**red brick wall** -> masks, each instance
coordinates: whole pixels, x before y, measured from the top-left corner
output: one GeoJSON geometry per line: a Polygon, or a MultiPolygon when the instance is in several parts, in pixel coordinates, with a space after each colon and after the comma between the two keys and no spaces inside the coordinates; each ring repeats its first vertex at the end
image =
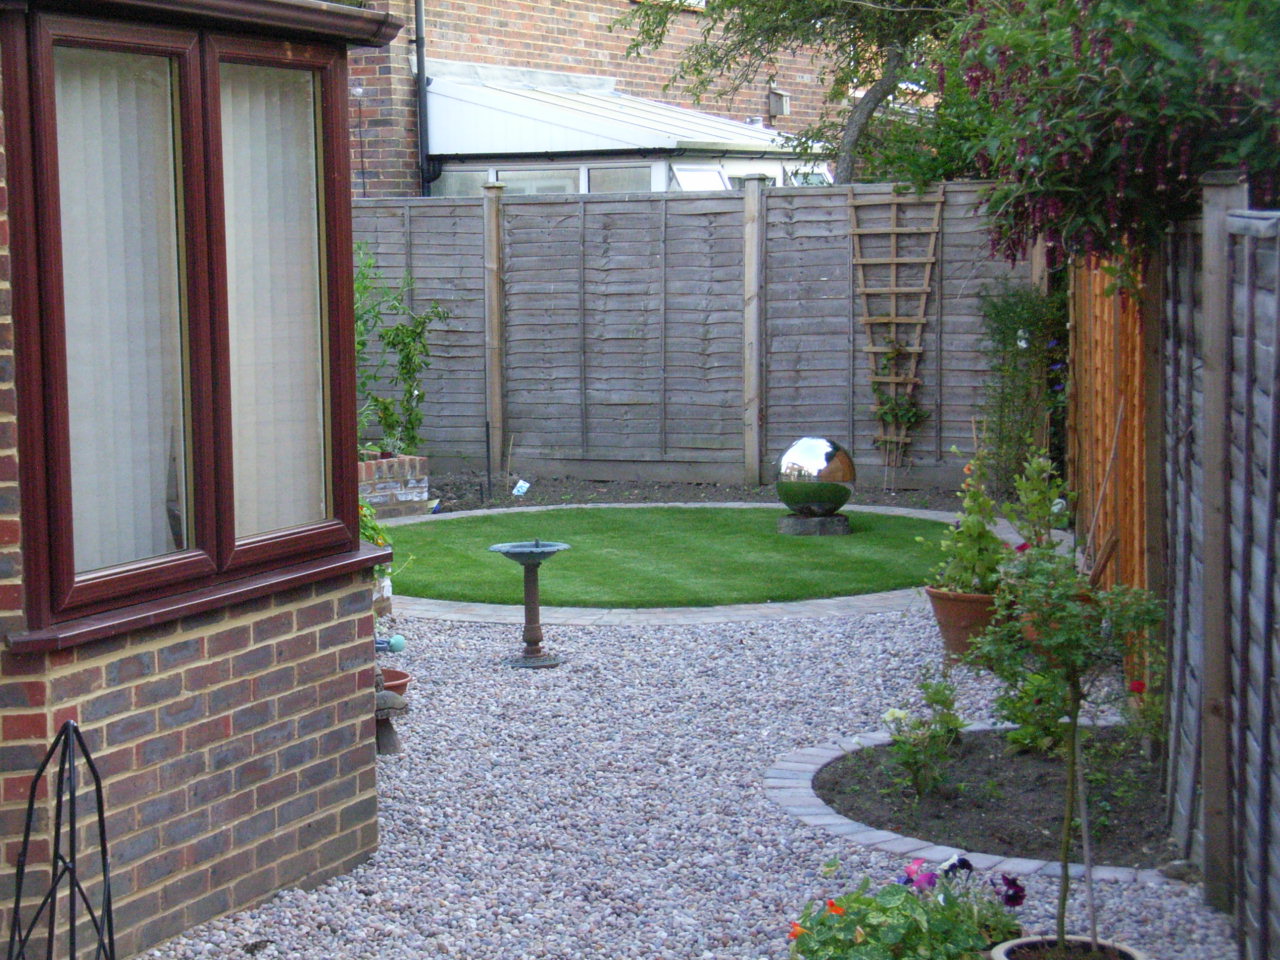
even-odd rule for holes
{"type": "MultiPolygon", "coordinates": [[[[371,586],[367,575],[342,577],[118,638],[53,653],[0,656],[0,826],[6,859],[0,895],[5,930],[31,774],[61,723],[77,721],[104,780],[117,943],[122,958],[202,921],[263,899],[280,887],[311,884],[348,870],[377,844],[371,586]]],[[[49,851],[43,828],[33,860],[41,867],[49,851]]],[[[93,875],[93,855],[81,857],[81,865],[93,875]]]]}
{"type": "MultiPolygon", "coordinates": [[[[608,25],[632,8],[632,0],[429,0],[426,6],[426,53],[429,58],[561,71],[619,78],[619,92],[698,109],[739,120],[765,116],[767,83],[758,83],[742,90],[730,101],[709,99],[699,106],[679,89],[663,90],[684,48],[699,35],[699,15],[686,12],[666,43],[643,58],[625,57],[632,31],[609,32],[608,25]]],[[[365,89],[362,120],[353,101],[352,120],[356,196],[417,196],[416,139],[416,108],[410,64],[414,21],[412,0],[368,0],[371,7],[392,12],[406,23],[406,29],[387,50],[373,53],[352,52],[352,75],[365,89]]],[[[776,81],[779,87],[792,95],[790,116],[776,118],[776,128],[793,133],[819,117],[826,90],[815,80],[819,67],[803,56],[786,59],[776,81]]]]}
{"type": "Polygon", "coordinates": [[[373,507],[379,519],[424,514],[429,496],[429,462],[426,456],[398,456],[389,458],[364,460],[359,464],[358,487],[361,497],[373,507]]]}

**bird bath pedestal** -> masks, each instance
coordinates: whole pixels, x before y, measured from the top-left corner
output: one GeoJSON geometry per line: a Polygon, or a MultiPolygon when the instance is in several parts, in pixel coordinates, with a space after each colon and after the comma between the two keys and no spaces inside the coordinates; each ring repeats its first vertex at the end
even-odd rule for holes
{"type": "Polygon", "coordinates": [[[491,545],[488,549],[521,564],[524,569],[524,601],[525,621],[523,631],[524,650],[522,655],[512,658],[509,662],[513,667],[528,668],[546,668],[558,666],[563,662],[560,657],[545,652],[542,646],[543,637],[541,629],[538,572],[541,563],[556,553],[569,548],[569,543],[536,540],[491,545]]]}

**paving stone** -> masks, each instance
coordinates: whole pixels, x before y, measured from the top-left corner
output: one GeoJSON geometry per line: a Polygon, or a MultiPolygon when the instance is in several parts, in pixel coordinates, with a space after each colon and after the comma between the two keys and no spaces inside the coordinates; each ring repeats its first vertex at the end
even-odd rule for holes
{"type": "Polygon", "coordinates": [[[1107,882],[1133,882],[1136,877],[1137,871],[1131,868],[1104,866],[1095,866],[1092,871],[1092,875],[1095,880],[1107,882]]]}
{"type": "Polygon", "coordinates": [[[933,845],[930,842],[916,838],[895,835],[894,839],[885,840],[871,844],[877,848],[890,853],[903,854],[911,853],[933,845]]]}
{"type": "Polygon", "coordinates": [[[990,868],[996,871],[1014,876],[1025,876],[1039,873],[1046,866],[1046,861],[1040,859],[1022,858],[1004,858],[990,868]]]}
{"type": "Polygon", "coordinates": [[[914,851],[913,856],[922,858],[934,865],[939,864],[953,856],[961,855],[964,851],[954,847],[938,845],[932,845],[925,849],[914,851]]]}

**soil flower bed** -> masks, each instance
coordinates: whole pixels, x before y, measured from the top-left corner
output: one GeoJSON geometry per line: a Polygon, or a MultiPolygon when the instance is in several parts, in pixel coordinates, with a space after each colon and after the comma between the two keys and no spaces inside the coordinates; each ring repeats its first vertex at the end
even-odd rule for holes
{"type": "MultiPolygon", "coordinates": [[[[896,783],[884,749],[862,749],[827,765],[814,777],[814,792],[840,814],[868,825],[964,849],[1002,856],[1057,860],[1062,816],[1057,803],[1045,799],[1062,796],[1065,764],[1056,756],[1028,751],[1013,753],[1001,732],[964,733],[944,770],[942,789],[917,801],[896,783]]],[[[1161,776],[1159,768],[1117,730],[1103,729],[1092,733],[1088,769],[1095,863],[1148,869],[1168,858],[1161,819],[1150,814],[1160,806],[1161,776]]],[[[1081,855],[1077,846],[1071,856],[1078,861],[1081,855]]]]}

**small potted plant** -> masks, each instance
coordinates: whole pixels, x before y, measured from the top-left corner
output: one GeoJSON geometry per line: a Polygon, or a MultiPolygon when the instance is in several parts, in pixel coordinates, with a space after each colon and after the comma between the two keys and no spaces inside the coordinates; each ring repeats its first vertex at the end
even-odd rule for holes
{"type": "Polygon", "coordinates": [[[809,904],[790,928],[791,957],[806,960],[840,960],[853,957],[898,958],[928,957],[932,960],[979,960],[993,943],[1018,935],[1021,927],[1008,909],[1021,904],[1025,893],[1015,878],[1004,876],[984,883],[976,878],[967,859],[957,855],[930,872],[921,858],[910,863],[901,879],[872,892],[870,879],[864,879],[855,891],[836,898],[809,904]]]}
{"type": "Polygon", "coordinates": [[[979,453],[964,469],[965,477],[958,495],[961,499],[961,511],[955,522],[944,532],[940,544],[945,558],[934,572],[931,582],[925,587],[949,657],[956,660],[968,652],[971,639],[990,623],[995,611],[994,596],[1000,577],[1001,566],[1008,557],[1009,548],[992,530],[997,518],[997,507],[987,490],[985,460],[979,453]]]}
{"type": "MultiPolygon", "coordinates": [[[[1090,938],[1074,938],[1086,945],[1071,947],[1064,927],[1070,883],[1070,853],[1078,822],[1085,855],[1086,883],[1089,879],[1089,842],[1087,814],[1083,814],[1080,724],[1082,709],[1105,690],[1117,688],[1107,681],[1121,671],[1126,655],[1141,657],[1151,629],[1160,621],[1161,606],[1150,592],[1122,585],[1102,590],[1078,571],[1073,557],[1056,549],[1046,527],[1043,534],[1006,564],[996,598],[997,617],[975,641],[969,659],[993,671],[1011,690],[1021,689],[1032,675],[1060,691],[1065,708],[1061,741],[1067,764],[1060,841],[1060,877],[1056,937],[1013,941],[992,952],[997,960],[1137,960],[1139,951],[1098,940],[1090,895],[1090,938]]],[[[1042,517],[1056,511],[1047,493],[1059,489],[1052,465],[1040,463],[1020,480],[1020,499],[1041,502],[1042,517]]]]}

